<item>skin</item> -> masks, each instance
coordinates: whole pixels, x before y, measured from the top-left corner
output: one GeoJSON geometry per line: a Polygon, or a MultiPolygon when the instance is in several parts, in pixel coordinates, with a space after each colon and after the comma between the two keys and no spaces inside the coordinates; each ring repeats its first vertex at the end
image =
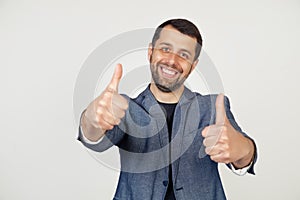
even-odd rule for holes
{"type": "MultiPolygon", "coordinates": [[[[196,39],[181,33],[168,24],[161,32],[159,38],[155,44],[150,44],[148,50],[148,56],[152,77],[150,89],[157,100],[164,103],[177,103],[179,100],[184,90],[184,82],[195,68],[199,60],[194,58],[197,41],[196,39]]],[[[220,94],[217,98],[216,103],[216,124],[205,127],[201,134],[204,138],[203,143],[206,148],[206,152],[213,161],[221,163],[231,163],[237,168],[242,168],[250,164],[253,158],[254,152],[254,146],[253,142],[234,129],[227,118],[224,105],[224,95],[220,94]]],[[[128,103],[125,98],[118,94],[118,86],[122,76],[122,65],[118,64],[111,81],[103,92],[88,106],[81,119],[81,124],[85,137],[92,141],[97,141],[104,135],[107,130],[111,130],[114,126],[119,124],[121,119],[125,114],[125,112],[128,107],[128,103]]]]}
{"type": "Polygon", "coordinates": [[[107,130],[111,130],[114,126],[119,124],[122,117],[124,117],[126,109],[128,108],[128,103],[126,99],[118,93],[118,86],[122,76],[122,65],[118,64],[115,69],[113,76],[110,82],[104,91],[93,101],[89,105],[82,115],[81,122],[81,126],[85,137],[91,141],[96,141],[100,139],[104,135],[107,130]]]}
{"type": "Polygon", "coordinates": [[[171,26],[165,26],[161,32],[159,38],[154,45],[154,48],[150,43],[148,50],[148,57],[150,64],[152,76],[152,82],[150,88],[151,91],[158,101],[166,103],[174,103],[178,102],[180,97],[183,93],[184,87],[183,83],[189,75],[195,68],[199,60],[194,60],[197,41],[196,39],[189,36],[183,34],[178,31],[171,26]],[[163,85],[171,90],[167,92],[160,89],[157,84],[163,85]],[[172,73],[165,73],[166,70],[172,73]]]}
{"type": "Polygon", "coordinates": [[[228,117],[227,119],[224,103],[224,95],[220,94],[217,98],[216,103],[216,119],[215,124],[205,127],[202,132],[202,136],[204,137],[203,143],[206,148],[205,150],[212,160],[219,163],[232,163],[236,169],[242,168],[248,166],[251,162],[253,158],[254,154],[254,145],[252,141],[248,138],[244,137],[241,133],[234,129],[234,128],[230,123],[228,117]]]}

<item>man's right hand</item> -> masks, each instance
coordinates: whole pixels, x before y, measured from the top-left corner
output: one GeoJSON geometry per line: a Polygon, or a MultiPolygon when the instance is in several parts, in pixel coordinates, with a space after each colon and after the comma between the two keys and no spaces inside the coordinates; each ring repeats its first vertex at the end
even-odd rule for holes
{"type": "Polygon", "coordinates": [[[84,136],[88,139],[92,141],[96,141],[100,139],[104,134],[107,130],[111,130],[114,126],[119,124],[122,117],[124,117],[126,109],[128,108],[128,103],[126,99],[118,93],[118,86],[120,81],[122,77],[122,65],[118,64],[115,69],[113,76],[110,82],[104,91],[93,101],[89,105],[83,115],[81,121],[84,136]]]}

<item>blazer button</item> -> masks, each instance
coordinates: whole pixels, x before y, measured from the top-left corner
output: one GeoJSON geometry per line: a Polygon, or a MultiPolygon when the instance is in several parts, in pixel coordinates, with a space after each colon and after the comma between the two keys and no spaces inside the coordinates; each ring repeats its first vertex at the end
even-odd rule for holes
{"type": "Polygon", "coordinates": [[[163,185],[166,186],[168,185],[168,181],[164,180],[166,181],[163,181],[163,185]]]}

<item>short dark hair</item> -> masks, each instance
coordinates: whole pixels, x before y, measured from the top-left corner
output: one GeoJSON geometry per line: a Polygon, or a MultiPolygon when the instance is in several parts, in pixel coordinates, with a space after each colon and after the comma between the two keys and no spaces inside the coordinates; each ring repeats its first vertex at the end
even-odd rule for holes
{"type": "Polygon", "coordinates": [[[195,56],[194,60],[195,60],[199,57],[202,46],[202,38],[200,33],[197,27],[191,22],[185,19],[171,19],[164,22],[156,28],[154,35],[152,39],[152,46],[153,48],[155,44],[158,39],[159,39],[161,31],[165,26],[170,25],[181,33],[187,35],[191,37],[196,38],[197,42],[196,50],[195,52],[195,56]]]}

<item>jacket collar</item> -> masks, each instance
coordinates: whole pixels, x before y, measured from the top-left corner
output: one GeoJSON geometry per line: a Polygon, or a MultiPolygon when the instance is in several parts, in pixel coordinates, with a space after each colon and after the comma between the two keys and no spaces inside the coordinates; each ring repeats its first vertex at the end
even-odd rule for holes
{"type": "MultiPolygon", "coordinates": [[[[155,97],[151,91],[150,88],[150,83],[145,90],[139,95],[140,96],[138,97],[143,99],[142,103],[148,111],[148,109],[149,109],[154,105],[158,103],[155,97]]],[[[195,97],[195,93],[194,93],[189,89],[185,86],[184,85],[184,90],[179,100],[178,104],[182,106],[183,105],[189,102],[195,97]]]]}

